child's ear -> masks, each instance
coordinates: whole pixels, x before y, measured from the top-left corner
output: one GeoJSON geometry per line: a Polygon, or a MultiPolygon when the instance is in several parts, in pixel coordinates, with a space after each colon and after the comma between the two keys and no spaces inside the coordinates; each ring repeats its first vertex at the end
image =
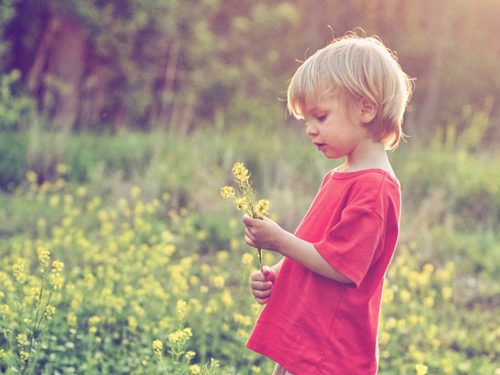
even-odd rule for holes
{"type": "Polygon", "coordinates": [[[365,98],[362,98],[360,102],[361,118],[362,123],[367,124],[371,122],[375,117],[377,113],[378,108],[377,105],[370,100],[365,98]]]}

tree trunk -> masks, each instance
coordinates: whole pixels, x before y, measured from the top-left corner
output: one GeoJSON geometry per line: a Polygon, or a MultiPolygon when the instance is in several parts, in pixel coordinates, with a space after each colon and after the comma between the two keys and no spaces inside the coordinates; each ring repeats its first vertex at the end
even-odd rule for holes
{"type": "Polygon", "coordinates": [[[437,111],[441,94],[442,74],[444,58],[445,58],[446,46],[449,40],[450,33],[453,19],[453,11],[449,0],[442,1],[442,11],[435,13],[438,21],[437,26],[437,31],[432,35],[436,35],[436,42],[433,56],[431,62],[431,66],[429,74],[428,82],[430,82],[427,93],[420,115],[419,123],[421,127],[430,130],[437,120],[437,111]]]}

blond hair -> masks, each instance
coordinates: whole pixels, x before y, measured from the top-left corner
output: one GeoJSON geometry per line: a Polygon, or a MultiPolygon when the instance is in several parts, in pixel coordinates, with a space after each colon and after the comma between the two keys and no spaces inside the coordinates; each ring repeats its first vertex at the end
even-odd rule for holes
{"type": "Polygon", "coordinates": [[[395,55],[376,37],[360,37],[353,32],[343,37],[334,40],[327,46],[308,58],[298,69],[291,80],[288,90],[288,109],[297,118],[304,118],[308,103],[317,103],[320,98],[340,93],[346,104],[362,98],[368,99],[377,106],[377,113],[374,119],[368,124],[368,134],[375,142],[383,142],[387,149],[395,149],[404,135],[402,128],[403,115],[412,93],[413,81],[401,68],[395,55]]]}

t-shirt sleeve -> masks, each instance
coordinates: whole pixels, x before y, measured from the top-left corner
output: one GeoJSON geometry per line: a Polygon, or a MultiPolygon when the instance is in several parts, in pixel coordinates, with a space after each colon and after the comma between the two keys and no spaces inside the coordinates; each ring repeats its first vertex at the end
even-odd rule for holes
{"type": "Polygon", "coordinates": [[[367,273],[377,251],[382,245],[381,243],[383,235],[383,221],[380,215],[369,209],[363,207],[347,206],[342,212],[340,221],[330,229],[320,241],[313,244],[322,257],[337,270],[356,284],[358,288],[367,273]]]}

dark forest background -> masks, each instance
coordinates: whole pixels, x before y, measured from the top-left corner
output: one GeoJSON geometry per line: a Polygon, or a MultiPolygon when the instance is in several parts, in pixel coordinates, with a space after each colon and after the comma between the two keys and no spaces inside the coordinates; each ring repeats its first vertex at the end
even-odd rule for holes
{"type": "Polygon", "coordinates": [[[493,0],[446,0],[442,1],[422,0],[291,1],[263,0],[247,2],[231,0],[172,0],[164,1],[142,0],[3,0],[0,6],[0,16],[2,93],[0,105],[0,130],[24,130],[28,125],[22,111],[33,110],[49,121],[51,129],[69,128],[75,130],[117,131],[123,127],[147,131],[156,128],[174,128],[180,132],[189,132],[192,128],[209,126],[221,115],[233,127],[252,121],[271,126],[285,117],[284,103],[286,84],[301,60],[328,43],[332,37],[361,26],[368,35],[378,34],[388,47],[397,52],[402,65],[409,75],[417,79],[415,92],[407,118],[407,133],[425,141],[433,137],[437,128],[455,125],[458,133],[465,128],[463,112],[486,110],[492,121],[490,142],[498,141],[498,99],[500,91],[500,76],[497,65],[500,52],[499,26],[500,2],[493,0]]]}

